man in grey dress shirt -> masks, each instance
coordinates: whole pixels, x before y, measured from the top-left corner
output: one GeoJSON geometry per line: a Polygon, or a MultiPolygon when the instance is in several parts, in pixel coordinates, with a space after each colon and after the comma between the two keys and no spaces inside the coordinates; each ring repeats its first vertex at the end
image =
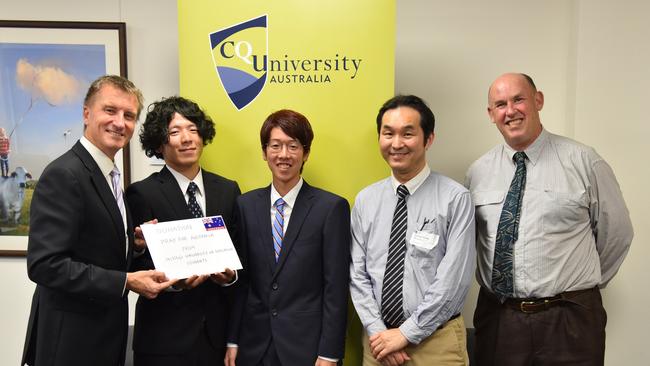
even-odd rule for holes
{"type": "Polygon", "coordinates": [[[397,96],[386,102],[380,109],[376,119],[381,154],[392,170],[391,176],[367,187],[358,194],[352,213],[352,235],[351,294],[353,302],[364,328],[364,365],[400,365],[410,360],[411,365],[455,364],[464,365],[468,363],[466,350],[464,322],[460,314],[475,267],[475,234],[474,211],[469,192],[458,183],[429,169],[425,155],[434,138],[434,116],[423,100],[415,96],[397,96]],[[398,291],[398,322],[389,321],[386,315],[390,302],[382,296],[389,285],[384,284],[398,271],[398,291]],[[402,227],[402,255],[395,268],[388,264],[393,241],[392,226],[402,227]],[[405,187],[408,191],[405,198],[406,218],[401,224],[395,225],[399,204],[397,191],[403,191],[405,187]]]}
{"type": "Polygon", "coordinates": [[[545,99],[528,75],[509,73],[498,77],[489,88],[488,114],[503,136],[506,143],[492,149],[472,164],[467,173],[466,186],[470,189],[476,209],[477,232],[478,280],[481,287],[475,315],[477,361],[482,365],[601,365],[604,361],[606,315],[599,290],[613,278],[627,254],[633,235],[630,218],[617,182],[609,165],[591,148],[570,139],[547,132],[540,122],[539,112],[545,99]],[[495,260],[495,245],[502,211],[515,170],[514,155],[518,152],[525,152],[525,178],[518,219],[518,235],[511,248],[511,296],[498,296],[493,285],[493,264],[495,260]]]}

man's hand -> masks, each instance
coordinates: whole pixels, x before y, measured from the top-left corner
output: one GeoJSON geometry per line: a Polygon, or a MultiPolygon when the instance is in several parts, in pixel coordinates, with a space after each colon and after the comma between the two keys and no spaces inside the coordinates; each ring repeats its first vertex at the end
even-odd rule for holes
{"type": "Polygon", "coordinates": [[[316,360],[315,366],[336,366],[336,362],[334,362],[328,361],[318,357],[316,360]]]}
{"type": "Polygon", "coordinates": [[[236,366],[235,360],[238,352],[238,348],[236,347],[227,347],[225,356],[224,361],[225,366],[236,366]]]}
{"type": "Polygon", "coordinates": [[[183,283],[186,289],[191,289],[196,287],[201,284],[210,277],[207,275],[199,275],[201,276],[194,275],[184,280],[183,283]]]}
{"type": "Polygon", "coordinates": [[[127,289],[135,292],[149,299],[153,299],[157,297],[158,294],[178,281],[177,279],[168,280],[164,273],[154,270],[143,270],[145,271],[131,272],[127,273],[127,283],[126,285],[127,289]]]}
{"type": "Polygon", "coordinates": [[[192,289],[198,286],[204,282],[210,276],[208,275],[194,275],[190,277],[183,280],[178,281],[173,287],[179,289],[187,290],[192,289]]]}
{"type": "MultiPolygon", "coordinates": [[[[140,226],[139,226],[135,228],[134,233],[134,247],[135,251],[140,252],[144,251],[146,248],[146,242],[140,226]]],[[[145,224],[154,224],[158,223],[158,219],[154,219],[144,223],[145,224]]]]}
{"type": "Polygon", "coordinates": [[[223,272],[211,274],[210,277],[212,281],[220,285],[224,285],[230,283],[233,279],[235,275],[235,271],[228,268],[226,268],[223,272]]]}
{"type": "Polygon", "coordinates": [[[382,361],[383,358],[389,354],[403,349],[408,345],[408,341],[397,327],[375,334],[369,338],[370,347],[373,355],[378,361],[382,361]]]}
{"type": "Polygon", "coordinates": [[[405,363],[406,362],[411,360],[407,353],[403,350],[401,350],[389,354],[385,356],[383,360],[381,362],[382,365],[387,366],[399,366],[405,363]]]}

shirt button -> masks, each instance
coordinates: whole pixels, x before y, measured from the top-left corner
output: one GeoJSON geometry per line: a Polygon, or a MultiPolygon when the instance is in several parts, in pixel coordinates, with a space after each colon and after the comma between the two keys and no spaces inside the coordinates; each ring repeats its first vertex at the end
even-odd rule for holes
{"type": "Polygon", "coordinates": [[[276,309],[272,309],[271,314],[274,318],[275,317],[279,314],[278,313],[276,309]]]}
{"type": "Polygon", "coordinates": [[[279,287],[277,283],[273,283],[272,285],[272,289],[274,290],[278,290],[279,287]]]}

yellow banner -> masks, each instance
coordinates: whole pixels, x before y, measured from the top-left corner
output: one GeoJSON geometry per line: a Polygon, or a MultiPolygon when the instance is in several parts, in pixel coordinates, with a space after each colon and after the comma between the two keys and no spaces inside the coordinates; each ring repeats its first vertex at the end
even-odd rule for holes
{"type": "MultiPolygon", "coordinates": [[[[263,121],[271,112],[286,108],[295,110],[305,115],[311,122],[315,137],[302,175],[309,184],[337,193],[352,203],[357,192],[370,183],[389,175],[389,171],[378,150],[375,117],[380,105],[394,93],[395,0],[335,0],[323,2],[290,0],[278,1],[238,1],[178,0],[180,94],[197,102],[215,121],[217,132],[214,142],[205,149],[201,162],[203,167],[237,181],[244,192],[271,183],[271,173],[262,158],[259,131],[263,121]]],[[[359,325],[357,320],[351,323],[345,365],[360,365],[359,325]]]]}

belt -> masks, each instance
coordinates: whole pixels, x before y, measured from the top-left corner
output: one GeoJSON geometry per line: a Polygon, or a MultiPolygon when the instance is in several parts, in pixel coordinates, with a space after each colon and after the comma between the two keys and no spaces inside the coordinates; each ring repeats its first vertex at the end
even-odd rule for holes
{"type": "Polygon", "coordinates": [[[537,298],[509,298],[502,304],[514,310],[524,313],[537,313],[562,304],[564,302],[582,294],[593,291],[597,288],[591,288],[587,289],[574,291],[567,291],[551,297],[537,298]]]}

